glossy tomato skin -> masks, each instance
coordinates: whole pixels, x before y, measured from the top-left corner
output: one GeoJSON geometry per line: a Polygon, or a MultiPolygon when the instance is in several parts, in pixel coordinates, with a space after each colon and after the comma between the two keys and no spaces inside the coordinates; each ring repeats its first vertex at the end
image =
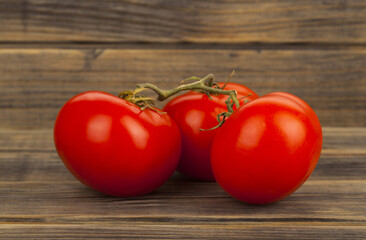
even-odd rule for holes
{"type": "Polygon", "coordinates": [[[181,149],[181,140],[179,130],[173,120],[166,114],[161,114],[148,108],[142,111],[135,105],[110,94],[96,91],[92,91],[79,94],[68,101],[59,112],[54,127],[54,141],[58,154],[66,166],[74,176],[86,185],[105,194],[122,197],[129,197],[143,195],[156,189],[164,183],[172,175],[178,163],[181,149]]]}
{"type": "Polygon", "coordinates": [[[320,123],[316,115],[309,105],[299,98],[288,93],[279,92],[269,94],[255,100],[240,108],[234,113],[230,117],[219,130],[213,142],[211,163],[216,180],[224,190],[232,196],[242,201],[253,204],[265,204],[277,201],[284,198],[292,193],[302,185],[310,175],[314,169],[320,156],[322,144],[322,132],[320,123]]]}
{"type": "MultiPolygon", "coordinates": [[[[200,129],[209,129],[217,125],[217,115],[228,110],[225,103],[228,97],[227,95],[212,95],[212,101],[207,95],[192,91],[174,98],[169,102],[166,105],[163,110],[167,112],[174,120],[177,124],[181,132],[182,138],[182,152],[179,164],[177,170],[183,174],[194,179],[206,181],[215,181],[211,167],[210,159],[211,145],[217,129],[208,131],[200,131],[200,129]]],[[[244,104],[245,99],[252,100],[258,98],[257,94],[250,89],[242,85],[234,83],[228,83],[224,90],[236,89],[239,98],[247,96],[249,97],[240,100],[241,104],[244,104]]],[[[222,87],[224,83],[219,83],[220,87],[222,87]]]]}

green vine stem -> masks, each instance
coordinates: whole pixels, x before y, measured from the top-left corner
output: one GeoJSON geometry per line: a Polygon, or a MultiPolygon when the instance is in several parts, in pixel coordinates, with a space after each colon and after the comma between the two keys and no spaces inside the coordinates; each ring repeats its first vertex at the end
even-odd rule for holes
{"type": "Polygon", "coordinates": [[[178,92],[190,90],[203,92],[209,96],[212,94],[221,94],[230,96],[225,102],[227,106],[229,112],[220,113],[217,117],[219,124],[215,127],[210,130],[220,127],[224,122],[226,118],[230,116],[233,112],[233,105],[235,105],[238,109],[240,105],[236,90],[225,90],[222,88],[216,87],[218,86],[214,81],[214,74],[209,74],[203,78],[193,77],[187,79],[181,82],[185,82],[189,80],[196,80],[191,83],[183,84],[173,89],[169,90],[165,90],[161,89],[154,85],[149,83],[137,84],[135,91],[125,91],[120,93],[119,97],[135,104],[143,109],[148,108],[158,110],[153,107],[155,100],[154,98],[148,98],[137,94],[147,89],[153,90],[158,96],[157,100],[161,101],[165,100],[171,96],[177,94],[178,92]]]}
{"type": "Polygon", "coordinates": [[[154,92],[158,94],[158,100],[161,101],[165,100],[171,96],[174,95],[179,92],[189,90],[199,90],[209,94],[220,94],[229,95],[231,99],[237,108],[240,106],[239,101],[237,97],[237,92],[234,90],[225,90],[217,88],[212,87],[213,85],[214,75],[212,74],[208,74],[207,76],[195,82],[181,85],[176,88],[169,90],[163,90],[154,85],[149,83],[137,84],[137,88],[145,88],[153,90],[154,92]]]}

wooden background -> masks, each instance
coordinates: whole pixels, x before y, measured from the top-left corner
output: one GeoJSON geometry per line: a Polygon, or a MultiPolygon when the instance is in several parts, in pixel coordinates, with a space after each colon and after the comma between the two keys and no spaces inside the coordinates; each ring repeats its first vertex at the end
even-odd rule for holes
{"type": "Polygon", "coordinates": [[[51,239],[103,238],[212,239],[286,239],[366,239],[366,0],[307,0],[301,1],[281,0],[214,0],[182,1],[154,0],[106,1],[84,0],[80,1],[62,0],[0,0],[0,238],[51,239]],[[79,92],[90,90],[101,90],[116,94],[122,90],[133,88],[136,83],[151,82],[166,88],[174,87],[181,79],[194,75],[201,76],[213,72],[218,80],[225,80],[233,68],[237,71],[234,81],[245,84],[261,95],[275,91],[287,91],[301,97],[312,106],[320,118],[324,131],[324,145],[321,158],[312,176],[301,189],[287,199],[268,206],[252,206],[241,203],[229,197],[214,183],[196,182],[175,174],[169,182],[155,192],[140,198],[122,199],[108,197],[87,189],[74,179],[63,166],[54,149],[52,137],[52,128],[57,112],[65,101],[79,92]]]}

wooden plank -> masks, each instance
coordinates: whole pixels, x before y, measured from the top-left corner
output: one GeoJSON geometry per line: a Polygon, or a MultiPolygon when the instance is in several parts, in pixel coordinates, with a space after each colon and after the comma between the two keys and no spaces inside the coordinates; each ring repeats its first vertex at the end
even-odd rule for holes
{"type": "Polygon", "coordinates": [[[363,200],[366,195],[366,180],[320,180],[310,179],[297,191],[287,198],[267,206],[259,206],[246,204],[234,199],[228,195],[215,183],[189,181],[177,175],[174,178],[152,193],[137,198],[120,198],[112,197],[93,191],[76,181],[52,181],[34,182],[28,181],[0,182],[1,189],[0,196],[1,201],[0,210],[0,223],[10,223],[15,222],[34,223],[88,223],[93,224],[105,222],[115,222],[133,221],[150,222],[159,221],[192,222],[197,217],[197,224],[201,224],[205,221],[220,222],[228,221],[233,223],[237,221],[258,222],[328,222],[330,226],[338,223],[361,224],[366,227],[366,206],[363,200]]]}
{"type": "Polygon", "coordinates": [[[63,1],[25,0],[1,0],[0,5],[0,41],[21,41],[25,42],[38,41],[44,42],[77,41],[101,42],[191,42],[232,43],[248,43],[252,42],[271,43],[283,42],[288,43],[320,42],[333,43],[359,43],[364,44],[366,39],[366,3],[362,0],[348,0],[320,1],[316,0],[302,1],[280,0],[252,1],[229,1],[225,0],[209,1],[202,0],[196,1],[188,1],[135,0],[103,1],[91,0],[75,1],[67,0],[63,1]]]}
{"type": "Polygon", "coordinates": [[[0,239],[81,239],[90,238],[105,239],[109,238],[168,239],[308,239],[362,239],[366,233],[366,206],[364,202],[366,195],[366,168],[364,160],[366,156],[364,145],[366,141],[366,128],[341,128],[327,127],[323,129],[324,135],[323,151],[317,167],[309,180],[297,191],[286,199],[267,206],[257,206],[244,204],[230,197],[215,183],[193,181],[176,174],[165,184],[153,193],[141,197],[124,199],[106,196],[89,189],[74,179],[62,164],[53,147],[52,129],[15,130],[0,127],[0,239]]]}
{"type": "Polygon", "coordinates": [[[362,239],[366,232],[366,207],[364,200],[366,196],[365,151],[363,147],[366,136],[366,128],[324,128],[324,148],[321,160],[315,172],[324,176],[313,176],[295,193],[285,200],[266,206],[254,206],[241,203],[228,196],[217,184],[191,181],[177,174],[169,181],[155,192],[142,197],[125,199],[109,197],[88,189],[73,178],[62,165],[52,147],[52,131],[43,129],[29,130],[18,130],[0,129],[0,239],[20,238],[33,239],[62,239],[95,238],[102,239],[124,237],[128,238],[189,239],[236,239],[240,238],[251,239],[362,239]],[[331,162],[324,166],[324,157],[328,155],[335,158],[334,162],[341,162],[338,174],[328,168],[331,162]],[[354,180],[343,174],[341,170],[349,168],[354,174],[354,180]],[[355,154],[361,156],[358,163],[352,163],[347,160],[355,154]]]}
{"type": "Polygon", "coordinates": [[[366,179],[365,156],[366,128],[328,128],[324,129],[324,144],[322,156],[312,177],[297,191],[286,199],[270,205],[262,206],[247,205],[231,198],[215,183],[193,181],[176,174],[165,184],[153,193],[141,197],[124,199],[106,196],[86,188],[71,176],[58,158],[53,146],[51,129],[16,130],[0,129],[0,239],[67,239],[94,238],[101,239],[126,237],[124,238],[193,239],[326,239],[362,239],[366,233],[366,206],[364,202],[366,195],[366,179]]]}
{"type": "Polygon", "coordinates": [[[245,84],[261,95],[275,91],[284,91],[292,93],[302,98],[314,108],[324,126],[366,126],[366,54],[366,50],[362,48],[321,50],[317,49],[283,49],[279,50],[271,49],[260,50],[246,49],[96,49],[92,48],[72,49],[62,48],[0,49],[0,127],[25,128],[48,128],[52,126],[59,109],[66,100],[78,93],[89,90],[100,90],[116,94],[120,91],[133,88],[136,83],[151,82],[163,88],[172,88],[181,80],[192,75],[203,76],[209,73],[214,73],[219,81],[225,80],[233,68],[238,72],[233,81],[245,84]]]}
{"type": "MultiPolygon", "coordinates": [[[[52,129],[14,130],[4,129],[0,129],[0,182],[5,181],[44,182],[53,181],[51,182],[74,181],[74,178],[71,176],[63,165],[56,152],[53,143],[52,129]]],[[[366,167],[365,163],[366,155],[366,151],[364,147],[366,140],[366,128],[333,128],[323,127],[324,141],[321,157],[312,176],[315,180],[327,180],[331,179],[340,180],[354,180],[361,179],[366,180],[366,167]]]]}
{"type": "Polygon", "coordinates": [[[203,225],[198,225],[194,223],[186,224],[179,222],[165,223],[156,222],[150,223],[137,223],[134,221],[119,223],[119,226],[103,224],[46,224],[42,225],[36,224],[8,224],[0,225],[1,234],[0,239],[83,239],[166,239],[262,239],[295,239],[299,240],[320,239],[363,239],[366,233],[365,226],[361,225],[331,226],[327,223],[320,224],[316,222],[303,225],[296,223],[274,223],[270,222],[260,223],[254,223],[242,221],[233,225],[219,224],[221,225],[206,223],[203,225]]]}

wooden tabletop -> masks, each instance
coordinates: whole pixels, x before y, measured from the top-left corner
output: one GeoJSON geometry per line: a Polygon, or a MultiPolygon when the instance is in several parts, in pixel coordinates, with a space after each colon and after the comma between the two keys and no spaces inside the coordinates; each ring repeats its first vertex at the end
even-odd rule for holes
{"type": "Polygon", "coordinates": [[[185,238],[190,239],[235,239],[239,238],[260,239],[282,239],[286,238],[301,239],[363,239],[366,235],[366,171],[365,156],[366,128],[348,128],[324,127],[324,148],[317,167],[311,177],[299,190],[284,200],[265,206],[248,205],[231,198],[215,183],[193,181],[176,174],[164,185],[154,192],[142,197],[125,199],[106,196],[89,189],[80,183],[66,170],[54,149],[51,129],[19,130],[0,129],[0,238],[5,239],[17,238],[34,239],[120,238],[118,237],[169,239],[185,238]]]}
{"type": "Polygon", "coordinates": [[[108,1],[86,0],[0,0],[0,239],[115,239],[119,238],[150,239],[366,239],[366,2],[362,0],[307,1],[273,0],[260,1],[202,0],[163,1],[159,0],[118,0],[108,1]],[[78,93],[90,90],[100,90],[115,94],[134,87],[136,83],[151,82],[163,88],[172,88],[183,79],[194,75],[202,77],[209,73],[215,74],[217,80],[226,80],[233,68],[237,71],[233,80],[249,87],[261,95],[276,91],[285,91],[295,94],[309,103],[319,117],[324,131],[324,144],[321,156],[314,173],[300,189],[284,200],[265,206],[248,205],[231,198],[215,183],[193,181],[175,173],[169,181],[153,193],[141,197],[124,199],[106,196],[91,190],[79,183],[64,167],[53,146],[52,129],[58,111],[67,100],[78,93]]]}

